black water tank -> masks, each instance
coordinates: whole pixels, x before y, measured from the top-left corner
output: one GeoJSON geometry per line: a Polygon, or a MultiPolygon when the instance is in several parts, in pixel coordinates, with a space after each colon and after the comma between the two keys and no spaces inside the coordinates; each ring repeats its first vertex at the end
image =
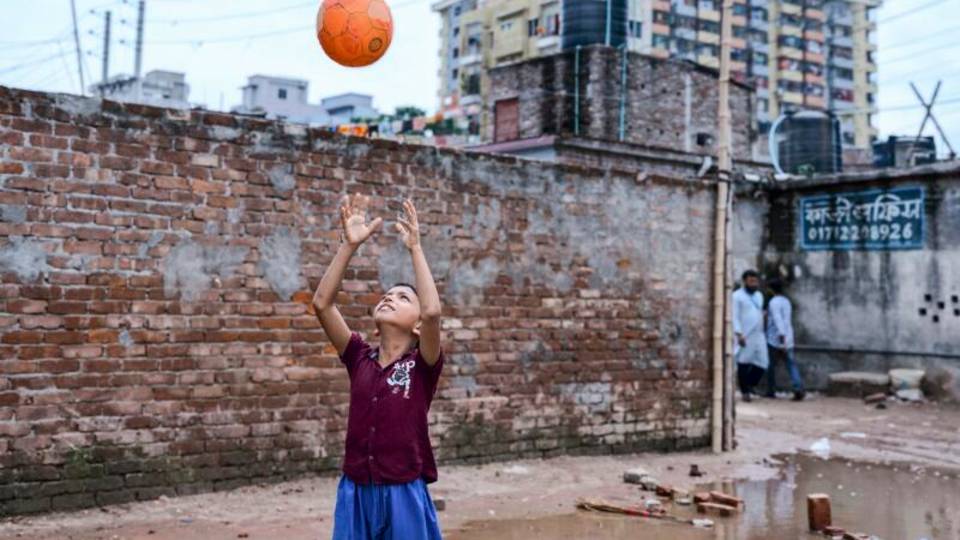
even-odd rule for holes
{"type": "Polygon", "coordinates": [[[786,118],[778,129],[781,139],[778,144],[780,165],[784,172],[792,174],[821,173],[833,173],[842,171],[842,154],[839,122],[833,114],[816,111],[801,111],[786,118]]]}
{"type": "Polygon", "coordinates": [[[564,49],[570,49],[579,45],[606,44],[606,30],[608,18],[608,3],[610,12],[610,45],[615,47],[625,44],[627,35],[627,0],[563,0],[562,45],[564,49]]]}

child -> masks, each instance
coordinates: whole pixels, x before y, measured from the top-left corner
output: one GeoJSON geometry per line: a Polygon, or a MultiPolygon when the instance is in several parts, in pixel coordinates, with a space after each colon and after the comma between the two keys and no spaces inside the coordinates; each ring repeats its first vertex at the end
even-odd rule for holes
{"type": "Polygon", "coordinates": [[[426,486],[438,478],[428,433],[427,414],[442,370],[443,360],[440,344],[440,298],[421,246],[416,209],[409,200],[404,202],[405,217],[399,219],[396,227],[411,255],[415,274],[415,286],[400,283],[391,287],[375,306],[373,316],[380,339],[380,347],[374,347],[350,330],[334,303],[348,263],[361,244],[381,228],[382,218],[367,222],[368,196],[347,196],[341,206],[342,241],[312,300],[319,320],[347,369],[350,380],[350,403],[343,471],[337,493],[333,540],[432,540],[441,538],[435,508],[426,486]]]}

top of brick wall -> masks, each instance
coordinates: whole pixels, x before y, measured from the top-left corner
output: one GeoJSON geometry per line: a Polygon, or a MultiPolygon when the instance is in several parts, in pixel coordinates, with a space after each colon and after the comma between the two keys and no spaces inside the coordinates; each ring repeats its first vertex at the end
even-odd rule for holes
{"type": "Polygon", "coordinates": [[[854,184],[888,180],[922,180],[933,181],[950,177],[960,178],[960,161],[951,161],[920,165],[906,168],[889,168],[865,170],[834,174],[815,175],[809,178],[797,177],[793,179],[772,184],[773,188],[779,190],[788,190],[845,184],[854,184]]]}
{"type": "MultiPolygon", "coordinates": [[[[159,107],[135,103],[124,103],[93,97],[85,97],[62,93],[46,93],[8,87],[0,85],[0,114],[88,126],[139,129],[149,128],[173,136],[182,136],[252,145],[261,149],[263,154],[281,153],[291,151],[315,151],[319,144],[341,144],[345,147],[363,145],[372,149],[391,150],[407,149],[412,152],[425,152],[441,158],[447,156],[454,158],[470,155],[476,160],[479,153],[483,159],[505,166],[534,166],[545,172],[568,173],[592,177],[635,176],[641,171],[631,170],[599,169],[579,165],[547,162],[516,156],[478,152],[462,149],[403,143],[391,140],[347,136],[321,128],[281,121],[199,109],[186,110],[159,107]]],[[[40,122],[25,121],[13,127],[16,131],[48,133],[53,126],[40,122]]],[[[710,184],[712,180],[699,181],[650,173],[643,175],[644,181],[655,181],[710,184]]]]}

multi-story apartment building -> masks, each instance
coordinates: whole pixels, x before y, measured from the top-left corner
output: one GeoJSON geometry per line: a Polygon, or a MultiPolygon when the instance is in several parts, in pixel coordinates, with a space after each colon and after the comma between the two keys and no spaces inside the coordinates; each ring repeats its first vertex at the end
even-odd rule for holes
{"type": "MultiPolygon", "coordinates": [[[[804,109],[827,110],[839,115],[844,146],[868,149],[877,133],[871,122],[876,105],[875,23],[872,14],[882,0],[734,0],[732,67],[733,78],[757,88],[756,117],[761,133],[783,112],[804,109]]],[[[441,57],[439,97],[442,111],[467,123],[473,133],[483,133],[482,105],[489,90],[487,70],[498,65],[555,52],[561,47],[563,6],[571,0],[439,0],[432,7],[441,17],[441,57]]],[[[627,0],[627,46],[631,50],[657,57],[680,57],[714,68],[719,66],[721,0],[627,0]]]]}

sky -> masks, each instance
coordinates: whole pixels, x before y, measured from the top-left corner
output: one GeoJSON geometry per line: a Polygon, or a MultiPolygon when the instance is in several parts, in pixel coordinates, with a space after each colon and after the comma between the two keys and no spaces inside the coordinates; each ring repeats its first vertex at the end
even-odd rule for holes
{"type": "MultiPolygon", "coordinates": [[[[389,0],[395,23],[394,41],[383,59],[369,68],[346,69],[325,58],[312,30],[320,0],[147,0],[143,70],[162,69],[186,72],[192,101],[213,109],[227,109],[240,103],[240,88],[251,74],[290,76],[310,80],[310,102],[334,94],[351,91],[373,94],[375,107],[389,112],[399,105],[414,105],[431,112],[437,109],[439,17],[429,9],[433,0],[389,0]]],[[[908,84],[913,80],[927,100],[939,78],[944,81],[933,111],[956,150],[960,151],[960,24],[960,0],[886,0],[877,13],[879,109],[875,122],[883,139],[889,134],[915,135],[925,112],[908,84]]],[[[0,17],[5,31],[0,35],[0,85],[75,93],[80,91],[69,0],[0,0],[0,17]]],[[[99,80],[102,70],[104,12],[111,9],[114,23],[109,65],[111,74],[133,72],[137,0],[76,0],[85,78],[99,80]]],[[[923,134],[937,135],[930,121],[923,134]]],[[[937,136],[938,147],[943,149],[942,140],[937,136]]]]}

